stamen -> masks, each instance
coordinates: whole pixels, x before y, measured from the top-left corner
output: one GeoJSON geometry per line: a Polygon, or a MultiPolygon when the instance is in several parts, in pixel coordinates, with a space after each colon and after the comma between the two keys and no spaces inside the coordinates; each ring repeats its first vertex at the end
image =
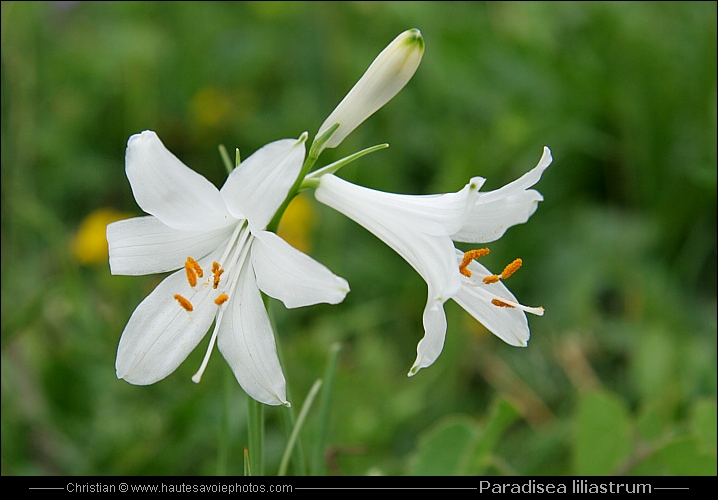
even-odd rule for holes
{"type": "Polygon", "coordinates": [[[194,268],[199,278],[202,278],[203,276],[203,271],[199,264],[200,263],[195,262],[194,268]]]}
{"type": "Polygon", "coordinates": [[[184,265],[188,282],[191,287],[195,287],[197,283],[197,273],[194,267],[191,262],[189,262],[193,259],[189,256],[184,265]]]}
{"type": "MultiPolygon", "coordinates": [[[[232,243],[228,246],[220,260],[226,263],[229,269],[241,269],[251,246],[246,244],[251,235],[246,223],[236,230],[231,239],[232,243]],[[233,252],[232,257],[228,259],[231,250],[233,252]]],[[[225,308],[220,308],[217,315],[213,332],[205,356],[199,369],[192,377],[193,382],[199,383],[205,370],[217,338],[219,328],[222,322],[223,315],[226,310],[225,308]]],[[[214,276],[213,279],[215,290],[219,284],[219,277],[224,271],[216,260],[212,265],[211,270],[214,276]]],[[[216,305],[220,305],[229,298],[229,295],[222,293],[215,300],[216,305]]],[[[229,294],[233,294],[238,280],[235,278],[228,283],[229,290],[229,294]]]]}
{"type": "Polygon", "coordinates": [[[220,282],[220,277],[223,272],[224,274],[224,270],[219,267],[221,267],[219,263],[215,261],[212,265],[213,281],[213,289],[217,289],[220,282]]]}
{"type": "Polygon", "coordinates": [[[522,265],[522,259],[517,258],[505,267],[503,271],[500,275],[491,275],[487,276],[482,279],[483,283],[488,284],[492,284],[497,282],[501,279],[505,279],[509,277],[517,271],[522,265]]]}
{"type": "Polygon", "coordinates": [[[465,252],[463,259],[459,267],[459,272],[463,275],[467,277],[471,277],[472,273],[468,268],[468,265],[474,260],[486,255],[490,253],[489,248],[484,248],[480,249],[476,249],[465,252]]]}
{"type": "Polygon", "coordinates": [[[509,277],[517,271],[522,265],[522,259],[518,258],[506,266],[501,274],[501,279],[505,279],[509,277]]]}
{"type": "Polygon", "coordinates": [[[199,278],[203,278],[203,271],[201,267],[198,262],[193,259],[192,257],[188,257],[187,263],[189,263],[193,268],[199,278]]]}
{"type": "Polygon", "coordinates": [[[491,302],[494,306],[500,307],[511,308],[515,308],[515,306],[509,304],[498,298],[494,298],[491,302]]]}
{"type": "MultiPolygon", "coordinates": [[[[214,276],[213,283],[215,290],[219,284],[219,276],[225,271],[220,268],[219,262],[225,262],[229,269],[241,268],[244,264],[244,260],[249,252],[250,245],[246,244],[251,235],[247,223],[238,226],[230,239],[230,242],[219,261],[213,262],[211,269],[214,276]],[[234,252],[231,258],[227,260],[232,251],[234,252]]],[[[192,377],[192,382],[199,383],[209,361],[210,356],[217,339],[218,331],[223,319],[223,315],[226,309],[220,308],[218,311],[213,332],[205,356],[199,369],[192,377]]],[[[228,293],[233,294],[237,283],[237,279],[230,280],[228,293]]],[[[228,298],[227,294],[220,294],[215,301],[216,304],[224,295],[228,298]]]]}
{"type": "Polygon", "coordinates": [[[190,301],[181,295],[179,294],[175,294],[174,297],[185,310],[189,312],[193,311],[193,307],[190,301]]]}
{"type": "Polygon", "coordinates": [[[521,309],[522,311],[533,314],[538,316],[542,316],[545,311],[543,307],[533,307],[525,306],[514,301],[497,297],[491,300],[491,304],[498,307],[515,308],[521,309]]]}

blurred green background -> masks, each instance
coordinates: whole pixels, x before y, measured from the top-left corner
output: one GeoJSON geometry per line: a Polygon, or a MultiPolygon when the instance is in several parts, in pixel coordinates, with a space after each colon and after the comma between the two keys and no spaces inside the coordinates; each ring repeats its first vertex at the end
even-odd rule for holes
{"type": "MultiPolygon", "coordinates": [[[[351,282],[352,291],[341,305],[288,310],[272,301],[290,394],[297,412],[314,381],[323,374],[332,345],[341,345],[326,427],[312,410],[300,437],[305,454],[325,431],[327,460],[312,472],[338,475],[487,474],[554,475],[593,474],[716,475],[716,2],[557,3],[369,2],[2,2],[2,475],[215,474],[224,459],[229,474],[241,474],[246,436],[246,398],[217,351],[200,385],[190,382],[204,355],[206,340],[174,374],[153,386],[137,387],[115,378],[114,361],[118,339],[133,309],[163,276],[110,276],[102,243],[107,220],[140,214],[123,171],[127,137],[149,128],[184,162],[220,186],[227,175],[216,148],[220,143],[247,156],[267,142],[310,132],[310,137],[383,47],[406,28],[420,28],[427,43],[423,63],[405,90],[320,161],[322,165],[373,144],[390,142],[391,148],[365,157],[341,171],[341,177],[373,188],[414,194],[456,191],[474,174],[488,178],[484,190],[496,189],[536,165],[545,144],[553,150],[554,162],[536,187],[546,198],[528,224],[512,228],[482,261],[495,272],[518,256],[525,265],[507,284],[523,303],[547,308],[544,318],[529,317],[533,337],[526,350],[508,346],[481,327],[453,302],[446,303],[449,328],[445,350],[434,365],[407,379],[421,335],[426,284],[402,259],[361,227],[308,197],[288,213],[282,230],[298,232],[308,253],[351,282]],[[226,457],[219,452],[225,433],[231,435],[226,457]]],[[[280,408],[265,409],[267,473],[275,472],[287,437],[280,408]]]]}

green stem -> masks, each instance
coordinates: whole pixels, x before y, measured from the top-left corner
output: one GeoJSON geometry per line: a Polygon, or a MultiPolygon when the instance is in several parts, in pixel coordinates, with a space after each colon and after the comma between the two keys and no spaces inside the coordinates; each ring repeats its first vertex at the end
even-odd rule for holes
{"type": "Polygon", "coordinates": [[[250,475],[260,476],[264,474],[264,452],[263,448],[264,426],[264,405],[248,396],[247,398],[248,410],[248,446],[250,475]]]}
{"type": "Polygon", "coordinates": [[[318,391],[322,384],[322,380],[318,379],[313,385],[303,405],[293,430],[288,441],[285,451],[281,460],[278,475],[282,476],[286,475],[287,466],[295,444],[308,412],[318,391]]]}
{"type": "Polygon", "coordinates": [[[228,174],[232,172],[233,168],[231,160],[225,147],[223,144],[218,145],[220,156],[228,174]]]}
{"type": "Polygon", "coordinates": [[[340,124],[337,123],[330,128],[321,136],[316,138],[310,147],[309,152],[295,181],[289,191],[287,196],[268,225],[267,230],[272,232],[276,232],[282,216],[289,204],[299,191],[304,179],[316,162],[321,153],[323,144],[332,136],[340,124]]]}
{"type": "Polygon", "coordinates": [[[249,447],[245,446],[243,451],[244,461],[244,475],[247,476],[251,476],[251,471],[249,463],[249,455],[248,448],[249,447]]]}
{"type": "Polygon", "coordinates": [[[333,383],[335,377],[340,345],[336,343],[331,346],[328,360],[324,376],[324,385],[319,407],[318,430],[316,442],[314,448],[311,466],[312,475],[326,475],[325,452],[326,440],[329,416],[329,410],[332,393],[333,383]]]}
{"type": "Polygon", "coordinates": [[[367,148],[319,169],[306,176],[300,187],[300,189],[311,188],[317,189],[320,177],[326,174],[334,173],[346,165],[365,155],[388,147],[388,144],[384,143],[367,148]]]}
{"type": "Polygon", "coordinates": [[[229,410],[230,406],[229,402],[232,394],[231,387],[231,383],[233,376],[230,380],[231,372],[226,371],[224,378],[223,397],[222,410],[220,419],[220,427],[218,449],[217,476],[226,476],[228,473],[230,434],[230,424],[229,426],[230,417],[229,410]]]}

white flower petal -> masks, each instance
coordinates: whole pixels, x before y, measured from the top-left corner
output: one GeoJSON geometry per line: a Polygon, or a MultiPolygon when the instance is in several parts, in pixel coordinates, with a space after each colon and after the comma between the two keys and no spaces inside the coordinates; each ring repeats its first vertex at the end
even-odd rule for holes
{"type": "MultiPolygon", "coordinates": [[[[174,273],[161,282],[136,308],[126,326],[119,343],[116,364],[117,377],[137,385],[148,385],[163,379],[175,370],[203,338],[212,323],[218,308],[213,302],[211,287],[189,287],[184,269],[174,273]],[[191,312],[184,309],[173,296],[178,293],[191,302],[193,308],[191,312]]],[[[202,259],[200,264],[207,268],[212,258],[202,259]]]]}
{"type": "Polygon", "coordinates": [[[497,190],[479,194],[477,199],[461,230],[452,235],[452,240],[461,242],[484,243],[494,241],[500,238],[510,226],[526,222],[535,211],[539,202],[544,199],[537,190],[527,189],[537,183],[545,169],[549,166],[552,160],[550,151],[546,146],[538,165],[518,179],[497,190]]]}
{"type": "Polygon", "coordinates": [[[448,236],[458,231],[463,225],[466,217],[479,195],[478,190],[486,180],[478,176],[473,178],[459,192],[429,195],[413,195],[389,193],[375,190],[350,183],[332,174],[325,174],[320,179],[315,195],[318,200],[348,215],[340,209],[335,207],[329,203],[340,204],[346,207],[370,208],[374,218],[385,219],[400,218],[420,228],[421,232],[429,235],[448,236]]]}
{"type": "Polygon", "coordinates": [[[111,273],[117,275],[140,275],[166,272],[181,268],[189,255],[198,260],[223,244],[231,234],[232,227],[205,231],[185,231],[171,228],[152,216],[145,216],[128,219],[109,224],[107,228],[107,237],[109,249],[109,261],[111,273]]]}
{"type": "Polygon", "coordinates": [[[433,364],[443,350],[447,328],[447,323],[442,301],[438,300],[431,300],[431,297],[427,302],[423,316],[423,323],[425,332],[424,336],[417,346],[417,357],[408,374],[409,376],[413,376],[421,369],[429,366],[433,364]]]}
{"type": "Polygon", "coordinates": [[[217,188],[201,175],[188,168],[165,147],[155,133],[150,130],[129,137],[126,153],[126,173],[132,187],[134,196],[139,206],[147,213],[153,215],[172,228],[191,231],[217,229],[234,222],[227,210],[217,188]]]}
{"type": "Polygon", "coordinates": [[[232,171],[221,190],[222,195],[229,210],[235,217],[248,219],[253,229],[264,230],[285,198],[300,172],[304,159],[306,134],[299,139],[284,139],[267,144],[253,154],[232,171]]]}
{"type": "Polygon", "coordinates": [[[459,277],[454,260],[454,247],[449,235],[463,225],[465,214],[480,184],[480,180],[473,180],[460,192],[439,195],[415,196],[380,192],[352,184],[328,173],[321,177],[319,185],[315,192],[316,199],[344,214],[373,233],[403,257],[427,282],[432,290],[445,301],[459,289],[459,277]]]}
{"type": "MultiPolygon", "coordinates": [[[[512,346],[523,347],[527,346],[530,335],[528,321],[524,312],[517,308],[511,308],[495,306],[491,303],[492,299],[496,298],[518,302],[515,297],[502,282],[498,282],[490,284],[484,284],[480,281],[486,276],[493,275],[486,268],[474,260],[468,265],[468,270],[472,272],[471,280],[478,282],[474,287],[463,280],[461,288],[453,298],[457,303],[496,336],[512,346]]],[[[461,262],[464,254],[457,250],[457,262],[461,262]]]]}
{"type": "Polygon", "coordinates": [[[400,34],[377,56],[365,73],[325,121],[317,133],[317,138],[338,122],[339,126],[322,148],[333,148],[339,145],[349,133],[390,100],[406,85],[417,69],[422,58],[424,50],[424,42],[419,30],[411,29],[400,34]]]}
{"type": "Polygon", "coordinates": [[[242,268],[234,295],[222,307],[226,307],[218,334],[218,347],[231,368],[241,387],[254,399],[268,405],[287,405],[286,396],[286,382],[278,359],[273,331],[250,264],[246,263],[242,268]]]}
{"type": "Polygon", "coordinates": [[[259,288],[268,295],[282,301],[287,308],[292,308],[321,303],[337,304],[342,301],[349,291],[349,285],[346,280],[335,275],[324,266],[307,255],[294,248],[274,233],[263,231],[252,233],[255,237],[251,252],[252,263],[259,288]]]}

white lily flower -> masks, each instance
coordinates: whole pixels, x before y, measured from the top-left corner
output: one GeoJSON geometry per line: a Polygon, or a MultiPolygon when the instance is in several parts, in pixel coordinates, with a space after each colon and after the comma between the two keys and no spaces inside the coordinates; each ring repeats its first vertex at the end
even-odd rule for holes
{"type": "Polygon", "coordinates": [[[500,275],[494,275],[474,260],[489,252],[486,248],[465,253],[455,248],[453,241],[481,243],[497,240],[510,226],[527,221],[543,198],[537,191],[528,188],[535,184],[552,161],[550,150],[545,148],[537,166],[517,180],[495,191],[479,193],[485,179],[475,176],[460,192],[434,195],[414,196],[382,192],[355,185],[330,174],[319,177],[315,195],[317,200],[341,212],[370,231],[401,255],[427,282],[428,297],[423,316],[425,334],[417,348],[417,358],[409,372],[409,376],[434,363],[443,349],[447,326],[443,305],[448,299],[453,299],[489,330],[510,345],[526,347],[530,334],[525,312],[542,316],[543,308],[522,306],[500,280],[507,278],[521,266],[520,258],[509,264],[500,275]]]}
{"type": "Polygon", "coordinates": [[[133,384],[144,385],[155,383],[172,373],[205,336],[214,320],[214,329],[204,361],[192,380],[199,382],[215,342],[244,390],[256,400],[269,405],[289,404],[286,400],[286,385],[277,354],[274,336],[260,290],[291,308],[312,304],[341,302],[349,290],[347,282],[265,229],[299,173],[305,154],[306,133],[298,139],[285,139],[268,144],[253,154],[231,173],[221,190],[185,165],[167,150],[154,132],[146,131],[129,138],[126,154],[126,172],[138,205],[150,215],[117,222],[107,227],[111,270],[113,274],[136,275],[158,273],[180,269],[166,278],[138,306],[127,323],[119,343],[116,364],[117,376],[133,384]]]}
{"type": "Polygon", "coordinates": [[[397,36],[375,59],[360,79],[324,122],[315,136],[320,137],[332,127],[338,123],[338,128],[322,146],[317,154],[325,148],[335,148],[359,125],[390,100],[402,89],[415,73],[421,61],[424,50],[424,43],[421,33],[418,29],[410,29],[397,36]]]}

